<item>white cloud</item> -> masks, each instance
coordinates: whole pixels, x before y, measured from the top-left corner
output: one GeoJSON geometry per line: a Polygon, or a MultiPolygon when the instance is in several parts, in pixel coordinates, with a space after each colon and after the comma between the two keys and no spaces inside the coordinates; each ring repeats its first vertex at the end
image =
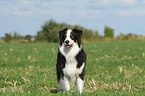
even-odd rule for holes
{"type": "Polygon", "coordinates": [[[93,19],[99,17],[97,16],[101,16],[98,14],[101,14],[101,10],[87,10],[89,11],[85,11],[81,12],[79,17],[82,17],[83,15],[83,18],[88,18],[93,19]]]}
{"type": "Polygon", "coordinates": [[[123,11],[122,10],[121,15],[129,17],[132,16],[145,16],[145,11],[123,11]]]}
{"type": "Polygon", "coordinates": [[[104,4],[107,4],[111,1],[109,0],[102,0],[103,5],[104,4]]]}
{"type": "Polygon", "coordinates": [[[94,10],[96,11],[89,10],[91,11],[84,11],[84,15],[91,14],[98,14],[102,11],[98,10],[94,10]]]}
{"type": "Polygon", "coordinates": [[[136,0],[121,0],[122,2],[128,5],[133,5],[135,1],[136,0]]]}
{"type": "Polygon", "coordinates": [[[82,6],[86,6],[91,9],[96,9],[109,10],[112,9],[110,10],[114,9],[116,10],[117,9],[123,9],[136,7],[140,6],[140,2],[136,0],[90,0],[90,3],[88,0],[88,4],[82,6]]]}
{"type": "Polygon", "coordinates": [[[142,1],[142,4],[145,4],[145,1],[142,1]]]}
{"type": "Polygon", "coordinates": [[[35,3],[32,1],[25,1],[22,3],[26,5],[33,4],[35,3]]]}
{"type": "Polygon", "coordinates": [[[14,11],[16,12],[13,12],[13,14],[18,15],[30,15],[32,13],[28,12],[18,11],[14,11]]]}

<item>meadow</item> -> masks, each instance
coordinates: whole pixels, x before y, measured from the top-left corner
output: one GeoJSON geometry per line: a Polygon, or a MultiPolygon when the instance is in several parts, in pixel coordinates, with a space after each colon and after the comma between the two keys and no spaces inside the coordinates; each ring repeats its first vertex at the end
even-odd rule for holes
{"type": "MultiPolygon", "coordinates": [[[[144,96],[145,94],[145,67],[144,69],[145,63],[145,41],[120,41],[116,42],[87,42],[83,44],[84,49],[87,54],[87,61],[85,81],[85,86],[84,91],[82,95],[87,96],[99,96],[104,95],[111,96],[115,95],[116,96],[144,96]]],[[[71,90],[66,94],[62,94],[62,92],[57,89],[58,85],[56,77],[56,61],[58,49],[58,43],[28,43],[26,44],[0,44],[0,96],[39,96],[67,96],[68,94],[71,96],[75,96],[79,95],[75,91],[75,84],[71,84],[71,90]]]]}

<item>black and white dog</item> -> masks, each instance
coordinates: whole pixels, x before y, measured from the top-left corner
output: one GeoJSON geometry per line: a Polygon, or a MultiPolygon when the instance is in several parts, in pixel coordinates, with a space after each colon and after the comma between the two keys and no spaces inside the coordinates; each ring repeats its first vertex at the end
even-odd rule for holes
{"type": "Polygon", "coordinates": [[[58,54],[56,67],[57,69],[57,77],[59,85],[60,91],[61,89],[64,93],[70,90],[70,83],[76,83],[77,87],[76,87],[78,92],[81,94],[83,90],[84,84],[85,69],[86,61],[86,54],[83,49],[82,46],[82,42],[81,38],[82,34],[82,30],[78,30],[77,28],[71,29],[69,29],[65,28],[65,29],[59,32],[59,38],[60,40],[59,45],[59,49],[58,54]]]}

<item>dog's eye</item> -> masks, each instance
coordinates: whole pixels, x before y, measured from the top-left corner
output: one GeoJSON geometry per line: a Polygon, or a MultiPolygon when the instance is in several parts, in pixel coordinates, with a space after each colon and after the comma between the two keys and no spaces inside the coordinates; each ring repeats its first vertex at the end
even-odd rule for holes
{"type": "Polygon", "coordinates": [[[71,33],[70,36],[73,40],[74,38],[72,34],[71,33]]]}
{"type": "Polygon", "coordinates": [[[64,37],[65,39],[67,36],[67,34],[65,34],[64,37]]]}
{"type": "Polygon", "coordinates": [[[70,37],[73,39],[74,37],[71,35],[70,37]]]}

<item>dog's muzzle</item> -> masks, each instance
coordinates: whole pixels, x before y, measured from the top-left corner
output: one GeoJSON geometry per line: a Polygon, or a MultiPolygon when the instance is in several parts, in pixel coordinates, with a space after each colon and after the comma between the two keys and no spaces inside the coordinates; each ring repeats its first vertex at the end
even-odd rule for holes
{"type": "Polygon", "coordinates": [[[72,44],[69,44],[69,40],[66,40],[65,43],[65,47],[67,48],[71,48],[72,46],[72,44]]]}

